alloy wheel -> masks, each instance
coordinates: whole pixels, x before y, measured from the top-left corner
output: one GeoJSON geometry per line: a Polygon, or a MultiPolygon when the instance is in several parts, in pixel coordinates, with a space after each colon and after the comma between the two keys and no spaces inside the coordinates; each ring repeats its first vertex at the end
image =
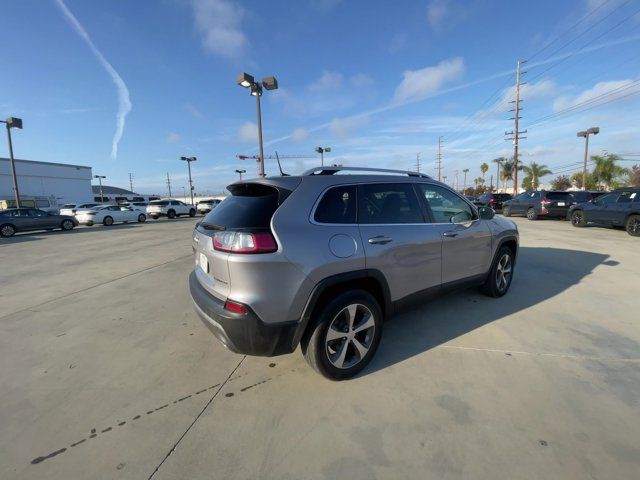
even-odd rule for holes
{"type": "Polygon", "coordinates": [[[629,220],[628,226],[628,230],[631,234],[635,235],[639,235],[640,233],[640,218],[633,218],[629,220]]]}
{"type": "Polygon", "coordinates": [[[14,227],[13,227],[9,225],[6,225],[2,227],[1,233],[3,237],[10,237],[14,235],[15,231],[14,227]]]}
{"type": "Polygon", "coordinates": [[[502,292],[506,289],[509,283],[512,273],[511,255],[505,253],[500,259],[497,266],[496,273],[496,285],[498,290],[502,292]]]}
{"type": "Polygon", "coordinates": [[[375,331],[375,323],[373,314],[369,308],[362,304],[351,304],[344,308],[332,319],[326,332],[325,345],[327,356],[332,365],[340,369],[348,369],[359,363],[366,356],[373,344],[375,331]]]}
{"type": "Polygon", "coordinates": [[[583,219],[583,215],[579,212],[576,212],[571,216],[572,224],[578,226],[582,224],[583,219]]]}

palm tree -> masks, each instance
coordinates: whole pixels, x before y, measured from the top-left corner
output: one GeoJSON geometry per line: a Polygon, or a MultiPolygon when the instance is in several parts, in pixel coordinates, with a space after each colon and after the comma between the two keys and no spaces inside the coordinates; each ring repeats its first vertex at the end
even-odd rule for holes
{"type": "Polygon", "coordinates": [[[513,180],[514,166],[514,161],[511,159],[506,159],[502,164],[501,176],[504,183],[504,188],[507,189],[507,182],[511,181],[513,180]]]}
{"type": "Polygon", "coordinates": [[[591,161],[595,163],[593,172],[593,176],[596,182],[608,188],[617,186],[618,180],[620,177],[628,173],[628,170],[616,164],[620,159],[617,155],[611,154],[600,156],[597,155],[591,156],[591,161]]]}
{"type": "Polygon", "coordinates": [[[501,174],[500,173],[501,164],[505,162],[507,159],[503,157],[499,157],[492,160],[492,162],[497,164],[497,168],[496,183],[496,191],[499,190],[499,186],[500,178],[501,174]]]}
{"type": "Polygon", "coordinates": [[[539,181],[541,177],[552,174],[546,165],[539,165],[535,162],[531,162],[531,164],[527,166],[523,166],[522,169],[530,179],[530,184],[533,190],[538,188],[540,182],[539,181]]]}
{"type": "Polygon", "coordinates": [[[480,167],[480,169],[482,173],[482,177],[484,180],[485,175],[489,168],[488,164],[484,162],[483,162],[480,167]]]}

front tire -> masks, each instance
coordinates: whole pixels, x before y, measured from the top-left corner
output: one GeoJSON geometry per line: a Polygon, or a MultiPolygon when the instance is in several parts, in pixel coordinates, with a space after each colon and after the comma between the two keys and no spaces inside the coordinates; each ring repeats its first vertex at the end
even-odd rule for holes
{"type": "Polygon", "coordinates": [[[625,224],[625,228],[628,234],[632,236],[640,236],[640,215],[630,215],[627,220],[625,224]]]}
{"type": "Polygon", "coordinates": [[[173,210],[169,210],[167,214],[168,218],[170,219],[174,219],[176,216],[176,212],[173,210]]]}
{"type": "Polygon", "coordinates": [[[109,226],[113,225],[114,222],[112,217],[108,216],[104,218],[103,223],[105,226],[109,226]]]}
{"type": "Polygon", "coordinates": [[[196,212],[195,209],[190,209],[189,214],[190,217],[194,217],[196,216],[196,212]]]}
{"type": "Polygon", "coordinates": [[[576,210],[572,213],[571,218],[571,224],[575,227],[586,227],[587,223],[585,217],[584,212],[580,210],[576,210]]]}
{"type": "Polygon", "coordinates": [[[68,231],[73,229],[75,225],[74,225],[73,221],[66,219],[68,220],[64,220],[61,224],[61,229],[64,231],[68,231]]]}
{"type": "Polygon", "coordinates": [[[532,207],[527,210],[526,216],[528,220],[533,221],[538,219],[538,215],[533,207],[532,207]]]}
{"type": "Polygon", "coordinates": [[[7,225],[9,224],[1,226],[0,229],[0,236],[4,237],[6,238],[11,237],[15,234],[16,230],[14,226],[12,225],[7,225]]]}
{"type": "Polygon", "coordinates": [[[367,366],[377,349],[382,335],[383,315],[377,300],[368,292],[360,289],[342,293],[331,300],[311,319],[312,325],[303,338],[302,349],[305,358],[312,368],[330,380],[345,380],[353,377],[367,366]]]}
{"type": "Polygon", "coordinates": [[[514,268],[514,253],[509,247],[501,247],[497,253],[487,279],[485,283],[482,287],[482,291],[488,296],[496,298],[500,297],[506,294],[510,286],[512,280],[514,268]]]}
{"type": "Polygon", "coordinates": [[[512,216],[511,215],[511,212],[509,206],[503,206],[502,210],[503,216],[508,217],[512,216]]]}
{"type": "Polygon", "coordinates": [[[140,214],[138,217],[138,222],[140,223],[144,223],[146,220],[146,216],[144,214],[140,214]]]}

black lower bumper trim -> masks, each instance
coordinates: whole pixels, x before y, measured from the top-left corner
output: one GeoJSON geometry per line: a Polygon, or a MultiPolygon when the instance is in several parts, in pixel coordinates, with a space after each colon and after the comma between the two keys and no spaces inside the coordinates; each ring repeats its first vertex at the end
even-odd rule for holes
{"type": "Polygon", "coordinates": [[[189,279],[190,292],[197,312],[204,323],[212,332],[228,349],[237,353],[259,356],[272,356],[294,352],[297,345],[294,344],[294,335],[299,322],[293,322],[272,326],[265,323],[248,307],[248,314],[238,314],[224,309],[224,302],[210,294],[198,281],[195,272],[191,272],[189,279]]]}

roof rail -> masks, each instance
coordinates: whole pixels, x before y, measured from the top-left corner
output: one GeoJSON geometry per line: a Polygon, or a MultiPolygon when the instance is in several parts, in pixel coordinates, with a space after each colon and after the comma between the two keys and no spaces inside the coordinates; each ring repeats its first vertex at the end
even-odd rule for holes
{"type": "Polygon", "coordinates": [[[332,175],[342,171],[361,172],[369,172],[384,173],[401,174],[413,177],[427,178],[430,179],[431,177],[423,173],[419,172],[400,170],[363,167],[347,167],[325,166],[321,166],[319,167],[315,167],[303,172],[302,176],[319,175],[332,175]]]}

